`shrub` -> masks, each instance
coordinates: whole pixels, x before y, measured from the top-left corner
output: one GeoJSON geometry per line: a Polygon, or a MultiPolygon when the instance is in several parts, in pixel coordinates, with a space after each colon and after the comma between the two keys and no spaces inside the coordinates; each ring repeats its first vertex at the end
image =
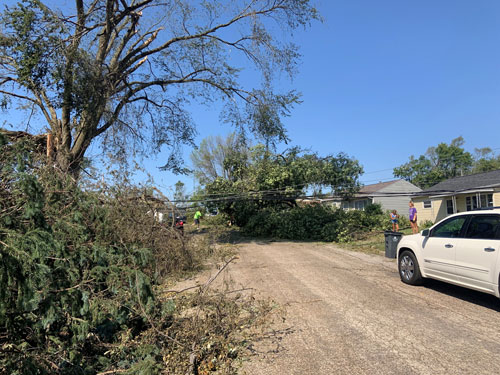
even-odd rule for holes
{"type": "Polygon", "coordinates": [[[205,224],[209,226],[226,226],[230,222],[230,218],[227,214],[221,213],[218,214],[213,216],[204,216],[203,219],[205,224]]]}
{"type": "Polygon", "coordinates": [[[410,228],[410,222],[408,217],[404,216],[400,216],[399,220],[399,224],[401,228],[410,228]]]}
{"type": "Polygon", "coordinates": [[[430,220],[426,220],[424,221],[419,223],[419,227],[422,229],[426,229],[429,228],[435,224],[430,220]]]}
{"type": "Polygon", "coordinates": [[[380,205],[373,205],[366,211],[346,211],[328,206],[318,205],[314,206],[296,207],[286,210],[268,209],[262,210],[249,218],[247,224],[243,228],[243,233],[254,236],[296,240],[315,240],[345,242],[350,240],[358,234],[370,231],[388,229],[390,225],[389,215],[382,212],[380,205]]]}
{"type": "Polygon", "coordinates": [[[384,214],[384,212],[382,209],[382,205],[379,203],[371,203],[366,206],[364,210],[367,216],[371,216],[371,217],[375,216],[379,216],[384,214]]]}

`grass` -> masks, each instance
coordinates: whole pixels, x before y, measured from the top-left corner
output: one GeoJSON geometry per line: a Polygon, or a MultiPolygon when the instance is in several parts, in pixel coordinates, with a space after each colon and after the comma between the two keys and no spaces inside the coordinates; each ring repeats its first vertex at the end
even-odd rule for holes
{"type": "MultiPolygon", "coordinates": [[[[385,239],[384,232],[371,232],[365,234],[362,238],[346,243],[340,243],[335,244],[345,249],[361,252],[369,254],[385,255],[385,239]]],[[[408,235],[412,233],[411,228],[405,228],[399,231],[405,235],[408,235]]]]}

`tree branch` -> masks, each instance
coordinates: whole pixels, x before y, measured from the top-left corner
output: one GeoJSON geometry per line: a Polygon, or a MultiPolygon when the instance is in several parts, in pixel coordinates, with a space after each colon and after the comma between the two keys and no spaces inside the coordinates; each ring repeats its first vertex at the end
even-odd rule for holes
{"type": "Polygon", "coordinates": [[[265,15],[283,7],[279,6],[274,1],[273,5],[268,8],[262,9],[258,11],[250,11],[250,5],[242,12],[227,22],[225,22],[203,31],[195,34],[190,34],[173,38],[156,48],[134,55],[139,51],[132,51],[128,54],[125,57],[122,61],[121,65],[129,67],[136,62],[149,55],[155,54],[167,49],[175,43],[197,39],[207,36],[214,33],[219,30],[224,29],[238,22],[243,19],[260,15],[265,15]]]}

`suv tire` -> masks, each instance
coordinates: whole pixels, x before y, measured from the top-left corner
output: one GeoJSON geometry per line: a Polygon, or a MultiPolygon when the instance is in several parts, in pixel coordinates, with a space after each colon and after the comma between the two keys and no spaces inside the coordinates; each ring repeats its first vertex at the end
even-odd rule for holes
{"type": "Polygon", "coordinates": [[[411,251],[405,250],[399,255],[398,264],[398,269],[401,280],[403,282],[410,285],[420,285],[423,283],[423,279],[421,275],[419,267],[418,262],[415,256],[411,251]]]}

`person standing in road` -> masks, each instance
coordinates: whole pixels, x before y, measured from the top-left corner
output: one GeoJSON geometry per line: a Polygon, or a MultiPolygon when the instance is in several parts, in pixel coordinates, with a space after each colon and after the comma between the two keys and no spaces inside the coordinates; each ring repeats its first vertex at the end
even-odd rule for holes
{"type": "Polygon", "coordinates": [[[198,209],[194,215],[194,225],[197,225],[198,230],[200,227],[200,219],[202,216],[201,212],[198,209]]]}
{"type": "Polygon", "coordinates": [[[414,208],[414,204],[411,200],[409,203],[409,216],[410,224],[412,229],[412,233],[414,234],[418,233],[417,215],[417,211],[415,207],[414,208]]]}

